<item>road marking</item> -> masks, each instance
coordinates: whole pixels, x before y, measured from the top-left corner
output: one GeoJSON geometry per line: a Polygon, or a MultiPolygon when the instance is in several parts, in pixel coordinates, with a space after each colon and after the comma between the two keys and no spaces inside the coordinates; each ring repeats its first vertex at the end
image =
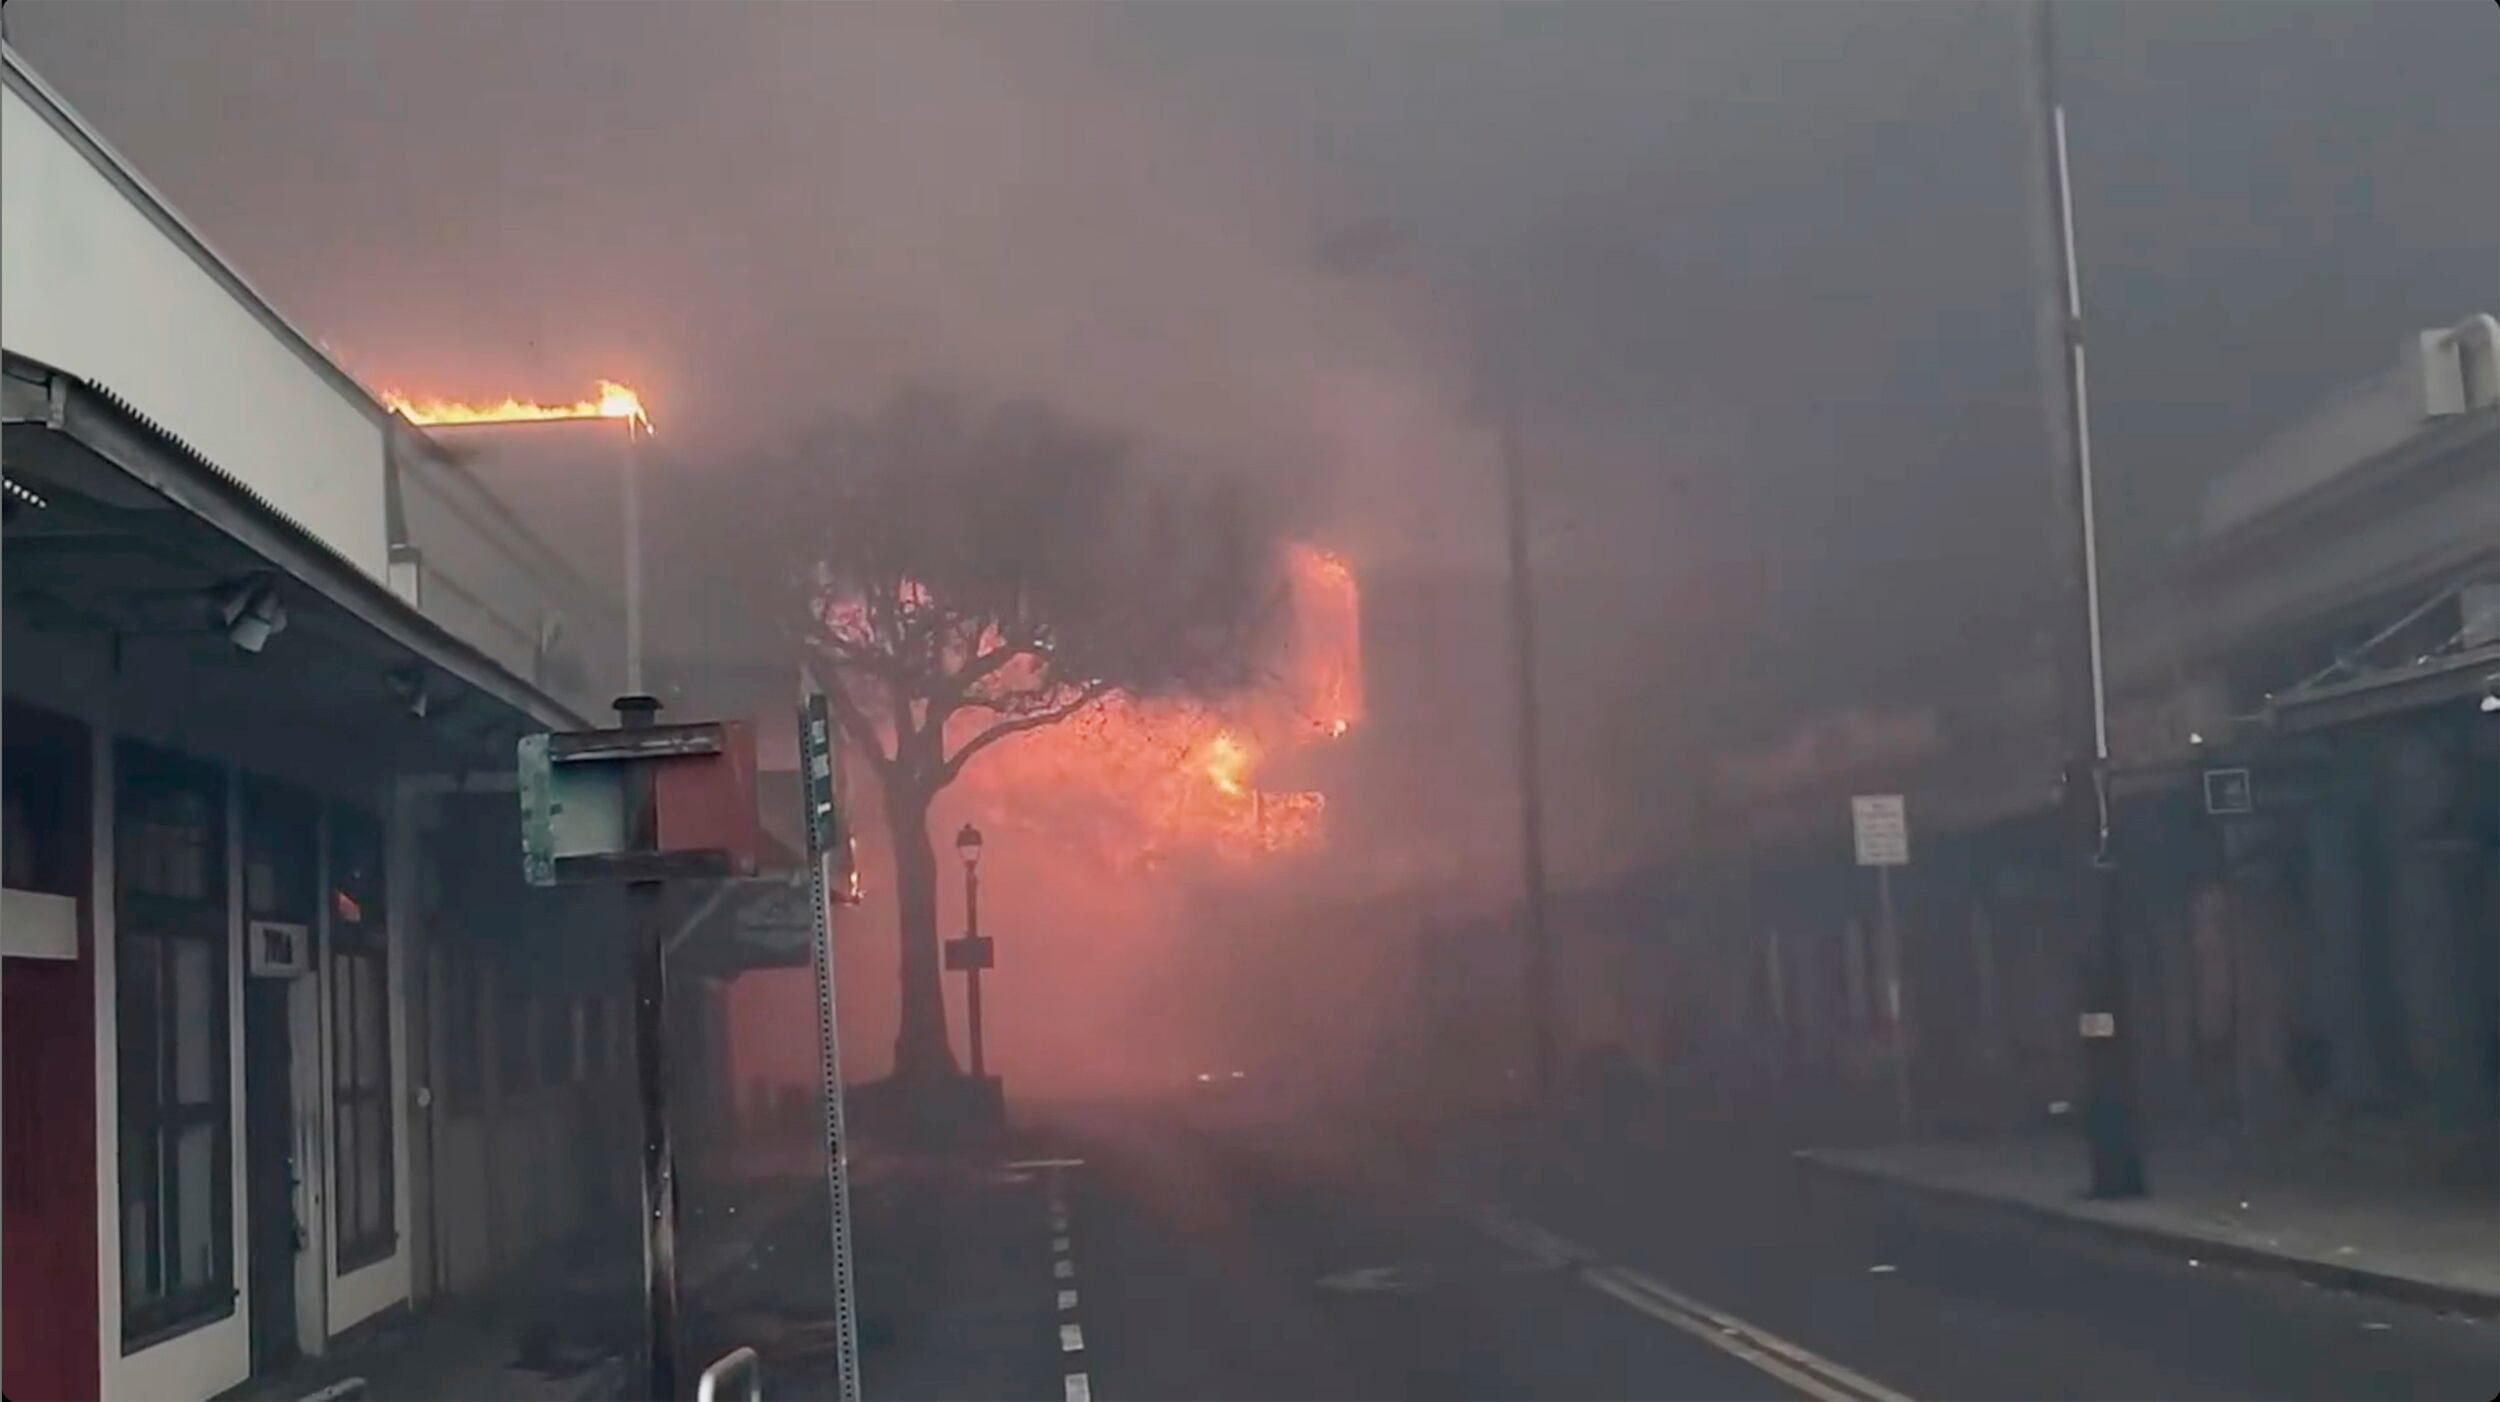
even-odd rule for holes
{"type": "Polygon", "coordinates": [[[1075,1323],[1067,1323],[1059,1326],[1060,1343],[1063,1352],[1079,1352],[1085,1348],[1081,1326],[1075,1323]]]}
{"type": "Polygon", "coordinates": [[[1725,1333],[1730,1331],[1846,1387],[1871,1402],[1911,1402],[1903,1395],[1767,1330],[1680,1293],[1640,1271],[1623,1266],[1619,1273],[1639,1288],[1666,1303],[1704,1319],[1725,1333]]]}
{"type": "Polygon", "coordinates": [[[1071,1248],[1071,1239],[1065,1235],[1060,1235],[1053,1238],[1052,1248],[1055,1253],[1063,1255],[1068,1253],[1071,1248]]]}
{"type": "Polygon", "coordinates": [[[1472,1214],[1487,1233],[1547,1264],[1576,1265],[1579,1278],[1593,1288],[1649,1316],[1688,1333],[1823,1402],[1911,1402],[1904,1395],[1771,1332],[1683,1294],[1635,1268],[1600,1263],[1595,1251],[1556,1234],[1487,1209],[1472,1214]]]}
{"type": "Polygon", "coordinates": [[[1060,1289],[1057,1293],[1057,1308],[1061,1311],[1070,1311],[1078,1308],[1078,1292],[1073,1289],[1060,1289]]]}
{"type": "Polygon", "coordinates": [[[1065,1374],[1065,1402],[1091,1402],[1089,1377],[1085,1372],[1065,1374]]]}
{"type": "Polygon", "coordinates": [[[1081,1167],[1086,1162],[1080,1158],[1035,1158],[1006,1163],[1003,1167],[1010,1169],[1055,1169],[1081,1167]]]}
{"type": "Polygon", "coordinates": [[[1603,1267],[1584,1270],[1583,1277],[1592,1287],[1648,1315],[1685,1332],[1782,1381],[1819,1402],[1862,1402],[1851,1394],[1832,1388],[1766,1354],[1750,1347],[1740,1339],[1727,1336],[1622,1282],[1615,1271],[1603,1267]]]}
{"type": "Polygon", "coordinates": [[[1063,1258],[1054,1262],[1053,1272],[1055,1277],[1063,1280],[1074,1278],[1074,1266],[1071,1260],[1063,1258]]]}

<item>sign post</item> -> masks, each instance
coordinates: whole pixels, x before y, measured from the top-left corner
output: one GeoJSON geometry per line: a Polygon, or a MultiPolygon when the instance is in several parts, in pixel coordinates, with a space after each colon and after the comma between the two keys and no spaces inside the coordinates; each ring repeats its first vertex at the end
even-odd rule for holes
{"type": "Polygon", "coordinates": [[[531,885],[623,883],[635,964],[635,1035],[641,1147],[647,1385],[651,1398],[672,1402],[678,1395],[677,1194],[668,1101],[665,883],[674,878],[721,878],[753,869],[756,846],[752,738],[735,724],[656,725],[657,700],[634,694],[615,702],[621,724],[614,729],[523,736],[516,747],[525,877],[531,885]]]}
{"type": "Polygon", "coordinates": [[[827,1186],[830,1202],[830,1249],[834,1291],[839,1402],[859,1402],[861,1395],[847,1173],[847,1143],[840,1064],[831,923],[832,906],[849,885],[848,869],[837,882],[834,869],[837,860],[848,866],[849,838],[835,780],[835,734],[825,696],[811,689],[804,694],[799,717],[805,820],[811,873],[812,953],[821,1093],[825,1125],[827,1186]]]}
{"type": "Polygon", "coordinates": [[[1856,863],[1876,869],[1879,907],[1879,925],[1884,964],[1884,992],[1891,1039],[1897,1128],[1905,1138],[1910,1132],[1912,1115],[1904,993],[1902,945],[1889,878],[1890,871],[1911,861],[1905,799],[1899,794],[1854,796],[1851,803],[1856,863]]]}

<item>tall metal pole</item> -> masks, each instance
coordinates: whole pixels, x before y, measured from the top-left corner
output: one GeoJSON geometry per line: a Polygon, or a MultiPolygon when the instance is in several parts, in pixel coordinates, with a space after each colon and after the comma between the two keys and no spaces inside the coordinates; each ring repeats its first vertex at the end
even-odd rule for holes
{"type": "Polygon", "coordinates": [[[2091,1196],[2102,1198],[2143,1196],[2147,1189],[2134,1115],[2116,857],[2111,838],[2106,693],[2087,377],[2064,110],[2057,94],[2054,17],[2047,0],[2026,7],[2029,48],[2027,117],[2038,164],[2032,204],[2035,251],[2042,275],[2038,305],[2038,338],[2059,525],[2055,543],[2066,616],[2056,651],[2065,750],[2061,800],[2082,877],[2074,884],[2087,941],[2080,968],[2084,1129],[2089,1147],[2091,1196]]]}
{"type": "Polygon", "coordinates": [[[806,827],[812,861],[812,961],[830,1215],[830,1252],[835,1304],[838,1402],[859,1402],[861,1391],[847,1163],[848,1140],[842,1092],[832,927],[834,861],[847,844],[850,816],[837,808],[836,770],[838,738],[827,701],[802,666],[801,744],[806,792],[806,827]]]}
{"type": "Polygon", "coordinates": [[[637,420],[626,419],[628,450],[623,476],[624,581],[626,646],[625,667],[627,693],[638,696],[645,693],[644,670],[643,601],[644,581],[641,487],[643,442],[648,433],[637,420]]]}
{"type": "MultiPolygon", "coordinates": [[[[970,1056],[970,1072],[977,1082],[986,1076],[980,965],[976,962],[967,966],[967,1009],[970,1056]]],[[[966,916],[967,937],[977,940],[979,936],[977,863],[969,861],[965,863],[966,916]]]]}
{"type": "MultiPolygon", "coordinates": [[[[666,930],[661,905],[665,884],[656,880],[635,880],[627,884],[626,897],[636,962],[635,1028],[638,1094],[642,1132],[642,1197],[648,1395],[658,1402],[673,1402],[677,1395],[678,1302],[675,1240],[678,1206],[672,1140],[668,1116],[666,930]]],[[[628,777],[626,832],[628,850],[644,853],[658,850],[654,771],[648,763],[637,763],[628,777]]],[[[619,698],[615,705],[625,729],[650,727],[660,703],[638,694],[619,698]]]]}
{"type": "Polygon", "coordinates": [[[1547,881],[1534,618],[1528,545],[1525,470],[1515,391],[1506,353],[1496,347],[1496,397],[1499,426],[1508,567],[1508,587],[1515,688],[1515,734],[1526,924],[1528,1003],[1534,1085],[1540,1100],[1550,1099],[1555,1085],[1555,1043],[1552,954],[1546,916],[1547,881]]]}

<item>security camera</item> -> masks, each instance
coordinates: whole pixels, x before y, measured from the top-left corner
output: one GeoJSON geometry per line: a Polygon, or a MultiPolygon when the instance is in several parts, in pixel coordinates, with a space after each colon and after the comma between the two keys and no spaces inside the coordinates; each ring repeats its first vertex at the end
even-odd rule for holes
{"type": "Polygon", "coordinates": [[[2500,673],[2495,673],[2485,678],[2485,692],[2479,704],[2480,711],[2485,714],[2500,713],[2500,673]]]}

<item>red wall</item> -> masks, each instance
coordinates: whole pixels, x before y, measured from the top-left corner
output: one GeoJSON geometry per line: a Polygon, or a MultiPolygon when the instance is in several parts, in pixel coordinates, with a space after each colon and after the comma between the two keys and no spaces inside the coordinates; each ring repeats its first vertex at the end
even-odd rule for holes
{"type": "Polygon", "coordinates": [[[79,890],[80,957],[75,961],[0,959],[0,1141],[0,1234],[7,1244],[0,1261],[0,1354],[6,1355],[0,1390],[17,1402],[98,1396],[98,1250],[92,902],[88,897],[87,739],[82,726],[11,706],[7,719],[11,760],[21,763],[55,761],[66,800],[51,817],[65,858],[54,884],[79,890]]]}

